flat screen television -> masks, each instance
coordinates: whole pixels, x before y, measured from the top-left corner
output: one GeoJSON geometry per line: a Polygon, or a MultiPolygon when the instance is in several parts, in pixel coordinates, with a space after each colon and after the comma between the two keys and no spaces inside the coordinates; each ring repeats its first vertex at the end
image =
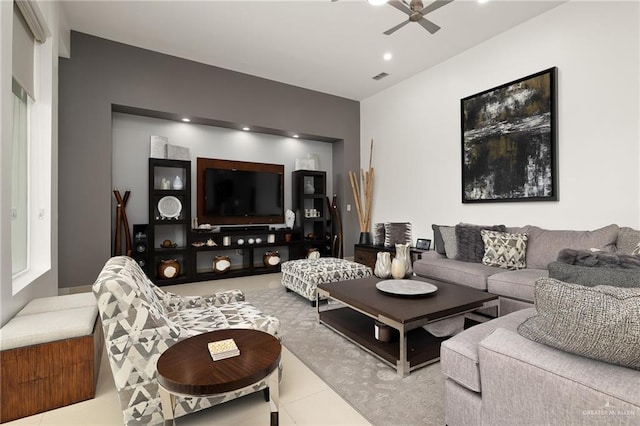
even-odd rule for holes
{"type": "Polygon", "coordinates": [[[197,163],[197,200],[198,222],[215,225],[222,224],[267,224],[284,222],[284,165],[198,158],[197,163]]]}

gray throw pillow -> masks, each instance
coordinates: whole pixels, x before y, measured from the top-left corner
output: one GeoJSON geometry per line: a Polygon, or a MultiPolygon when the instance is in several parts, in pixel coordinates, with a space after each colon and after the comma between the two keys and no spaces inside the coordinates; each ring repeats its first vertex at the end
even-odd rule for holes
{"type": "Polygon", "coordinates": [[[631,269],[600,267],[579,266],[556,261],[557,262],[551,262],[548,266],[549,277],[565,282],[578,284],[587,286],[606,285],[618,287],[640,287],[640,269],[631,269]]]}
{"type": "Polygon", "coordinates": [[[505,225],[500,225],[488,226],[474,225],[461,223],[456,225],[455,229],[457,245],[457,259],[462,261],[479,263],[482,262],[484,254],[484,244],[481,233],[482,230],[505,232],[505,225]]]}
{"type": "Polygon", "coordinates": [[[539,278],[535,285],[535,303],[537,314],[524,321],[518,328],[518,333],[531,340],[571,353],[606,362],[640,370],[640,293],[640,289],[603,286],[588,287],[564,282],[550,278],[539,278]]]}
{"type": "Polygon", "coordinates": [[[619,228],[616,244],[616,252],[621,253],[628,254],[632,254],[635,248],[640,245],[640,230],[636,230],[632,228],[628,227],[619,228]]]}
{"type": "Polygon", "coordinates": [[[612,268],[623,268],[628,269],[633,268],[640,269],[640,256],[631,254],[611,253],[600,251],[566,249],[562,249],[558,254],[557,261],[568,264],[580,266],[612,268]]]}
{"type": "Polygon", "coordinates": [[[452,259],[457,259],[457,247],[456,234],[455,227],[451,226],[441,226],[440,229],[441,235],[443,240],[443,244],[445,249],[445,254],[447,258],[452,259]]]}
{"type": "Polygon", "coordinates": [[[432,227],[434,238],[434,242],[435,250],[438,254],[445,255],[446,255],[446,253],[444,243],[440,229],[440,227],[442,226],[433,224],[432,227]]]}

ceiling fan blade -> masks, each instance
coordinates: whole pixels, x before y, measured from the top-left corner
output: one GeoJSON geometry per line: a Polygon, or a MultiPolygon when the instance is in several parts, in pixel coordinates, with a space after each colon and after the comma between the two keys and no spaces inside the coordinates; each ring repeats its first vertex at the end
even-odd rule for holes
{"type": "Polygon", "coordinates": [[[441,27],[423,17],[423,18],[418,21],[418,23],[430,33],[433,34],[439,30],[441,29],[441,27]]]}
{"type": "Polygon", "coordinates": [[[420,11],[420,14],[425,15],[438,9],[452,2],[454,0],[437,0],[425,7],[420,11]]]}
{"type": "Polygon", "coordinates": [[[410,22],[411,21],[407,20],[391,28],[383,33],[383,34],[388,35],[390,35],[410,22]]]}
{"type": "Polygon", "coordinates": [[[406,4],[399,0],[391,0],[386,3],[393,7],[408,15],[412,15],[412,11],[406,4]]]}

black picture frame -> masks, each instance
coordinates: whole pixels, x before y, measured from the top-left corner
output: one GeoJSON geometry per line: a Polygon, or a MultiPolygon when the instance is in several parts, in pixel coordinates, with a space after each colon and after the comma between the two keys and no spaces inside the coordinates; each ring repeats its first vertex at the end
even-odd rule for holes
{"type": "Polygon", "coordinates": [[[529,201],[558,201],[557,141],[557,68],[553,67],[461,99],[461,123],[462,203],[470,203],[529,201]]]}
{"type": "Polygon", "coordinates": [[[418,238],[416,244],[416,248],[419,249],[426,250],[430,250],[431,240],[429,239],[418,238]]]}

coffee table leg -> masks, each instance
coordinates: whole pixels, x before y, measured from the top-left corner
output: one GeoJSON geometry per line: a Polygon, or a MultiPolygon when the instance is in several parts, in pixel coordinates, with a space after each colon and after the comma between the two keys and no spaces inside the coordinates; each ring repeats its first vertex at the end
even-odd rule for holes
{"type": "Polygon", "coordinates": [[[397,363],[397,373],[402,377],[408,376],[410,368],[407,355],[407,334],[405,330],[400,330],[399,337],[399,359],[397,363]]]}
{"type": "Polygon", "coordinates": [[[163,387],[159,385],[159,391],[161,400],[163,417],[164,417],[164,425],[175,425],[175,396],[169,392],[163,387]]]}
{"type": "Polygon", "coordinates": [[[268,380],[269,390],[269,394],[271,414],[270,425],[273,426],[278,426],[279,424],[279,368],[277,367],[271,374],[268,380]]]}

